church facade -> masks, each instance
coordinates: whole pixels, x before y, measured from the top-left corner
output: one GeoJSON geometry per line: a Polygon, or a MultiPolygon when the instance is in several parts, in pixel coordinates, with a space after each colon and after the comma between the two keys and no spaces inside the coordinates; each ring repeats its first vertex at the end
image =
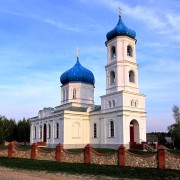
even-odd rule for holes
{"type": "Polygon", "coordinates": [[[43,142],[49,147],[54,147],[59,143],[64,144],[64,148],[81,148],[88,144],[92,144],[93,147],[98,147],[117,148],[120,144],[124,144],[128,148],[130,143],[134,142],[139,143],[146,140],[146,122],[145,95],[139,94],[138,75],[138,66],[136,62],[136,33],[125,25],[122,20],[121,14],[119,14],[119,20],[114,29],[106,34],[107,41],[105,42],[107,49],[107,63],[105,67],[106,71],[106,94],[101,96],[101,105],[94,105],[94,89],[95,79],[93,73],[89,70],[82,66],[77,55],[77,61],[73,67],[62,74],[60,78],[61,84],[61,105],[53,108],[45,108],[39,111],[38,116],[30,119],[31,123],[31,134],[30,139],[31,143],[43,142]]]}

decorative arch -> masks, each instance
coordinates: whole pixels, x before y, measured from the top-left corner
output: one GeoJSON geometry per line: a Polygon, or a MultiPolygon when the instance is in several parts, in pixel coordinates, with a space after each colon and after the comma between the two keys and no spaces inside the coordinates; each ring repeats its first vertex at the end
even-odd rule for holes
{"type": "Polygon", "coordinates": [[[130,70],[129,73],[129,82],[135,83],[135,74],[133,70],[130,70]]]}
{"type": "Polygon", "coordinates": [[[139,135],[139,124],[137,120],[133,119],[130,123],[130,143],[134,143],[133,142],[139,143],[139,138],[140,140],[139,135]]]}
{"type": "Polygon", "coordinates": [[[112,71],[110,73],[110,84],[114,84],[115,82],[115,73],[116,72],[112,71]]]}
{"type": "Polygon", "coordinates": [[[80,136],[80,123],[76,121],[76,122],[73,123],[72,128],[72,134],[73,138],[79,138],[80,136]]]}
{"type": "Polygon", "coordinates": [[[127,48],[127,56],[132,57],[133,57],[133,49],[131,45],[128,45],[127,48]]]}
{"type": "Polygon", "coordinates": [[[116,47],[114,46],[112,46],[110,51],[111,57],[111,58],[115,58],[116,56],[116,47]]]}

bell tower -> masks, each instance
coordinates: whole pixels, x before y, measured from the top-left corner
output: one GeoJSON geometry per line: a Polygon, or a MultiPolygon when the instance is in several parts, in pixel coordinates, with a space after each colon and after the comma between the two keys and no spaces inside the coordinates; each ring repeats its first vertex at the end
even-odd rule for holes
{"type": "Polygon", "coordinates": [[[136,33],[135,31],[127,27],[123,22],[121,13],[120,12],[118,22],[114,29],[113,29],[106,34],[106,40],[105,44],[107,48],[107,65],[105,66],[106,74],[106,94],[101,97],[101,118],[105,122],[107,126],[112,122],[115,124],[111,126],[109,125],[109,128],[104,136],[107,136],[108,132],[112,130],[114,125],[114,129],[113,131],[114,135],[112,139],[106,139],[106,143],[113,144],[123,144],[128,147],[132,143],[139,143],[142,141],[146,141],[146,120],[145,99],[145,95],[139,94],[138,73],[138,66],[136,60],[136,44],[137,40],[135,39],[136,33]]]}
{"type": "Polygon", "coordinates": [[[135,35],[135,32],[129,29],[125,28],[125,26],[121,18],[121,13],[119,16],[119,21],[116,27],[111,31],[107,34],[107,40],[105,44],[106,44],[107,48],[107,64],[105,68],[106,70],[106,94],[108,94],[123,90],[126,91],[134,92],[135,93],[139,93],[138,78],[138,66],[136,62],[136,38],[135,40],[132,36],[134,32],[135,35]],[[116,37],[112,38],[111,36],[118,30],[122,31],[122,32],[118,32],[116,37]],[[121,33],[123,34],[119,36],[117,36],[121,33]]]}

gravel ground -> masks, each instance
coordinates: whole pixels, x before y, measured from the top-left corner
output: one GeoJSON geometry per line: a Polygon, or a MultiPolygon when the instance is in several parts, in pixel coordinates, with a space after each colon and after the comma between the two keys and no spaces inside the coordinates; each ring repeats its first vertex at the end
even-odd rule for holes
{"type": "Polygon", "coordinates": [[[89,180],[87,179],[96,180],[104,180],[102,179],[111,180],[116,180],[120,178],[114,178],[102,176],[95,176],[77,175],[72,175],[63,173],[48,173],[44,171],[39,172],[35,171],[34,171],[16,170],[2,167],[0,167],[0,180],[89,180]]]}

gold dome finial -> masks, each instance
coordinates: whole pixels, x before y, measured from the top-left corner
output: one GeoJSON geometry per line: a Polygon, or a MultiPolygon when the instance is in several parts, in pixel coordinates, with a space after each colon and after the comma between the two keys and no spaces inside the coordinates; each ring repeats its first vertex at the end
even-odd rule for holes
{"type": "Polygon", "coordinates": [[[121,7],[118,7],[119,11],[119,17],[123,16],[122,15],[122,11],[121,7]]]}

